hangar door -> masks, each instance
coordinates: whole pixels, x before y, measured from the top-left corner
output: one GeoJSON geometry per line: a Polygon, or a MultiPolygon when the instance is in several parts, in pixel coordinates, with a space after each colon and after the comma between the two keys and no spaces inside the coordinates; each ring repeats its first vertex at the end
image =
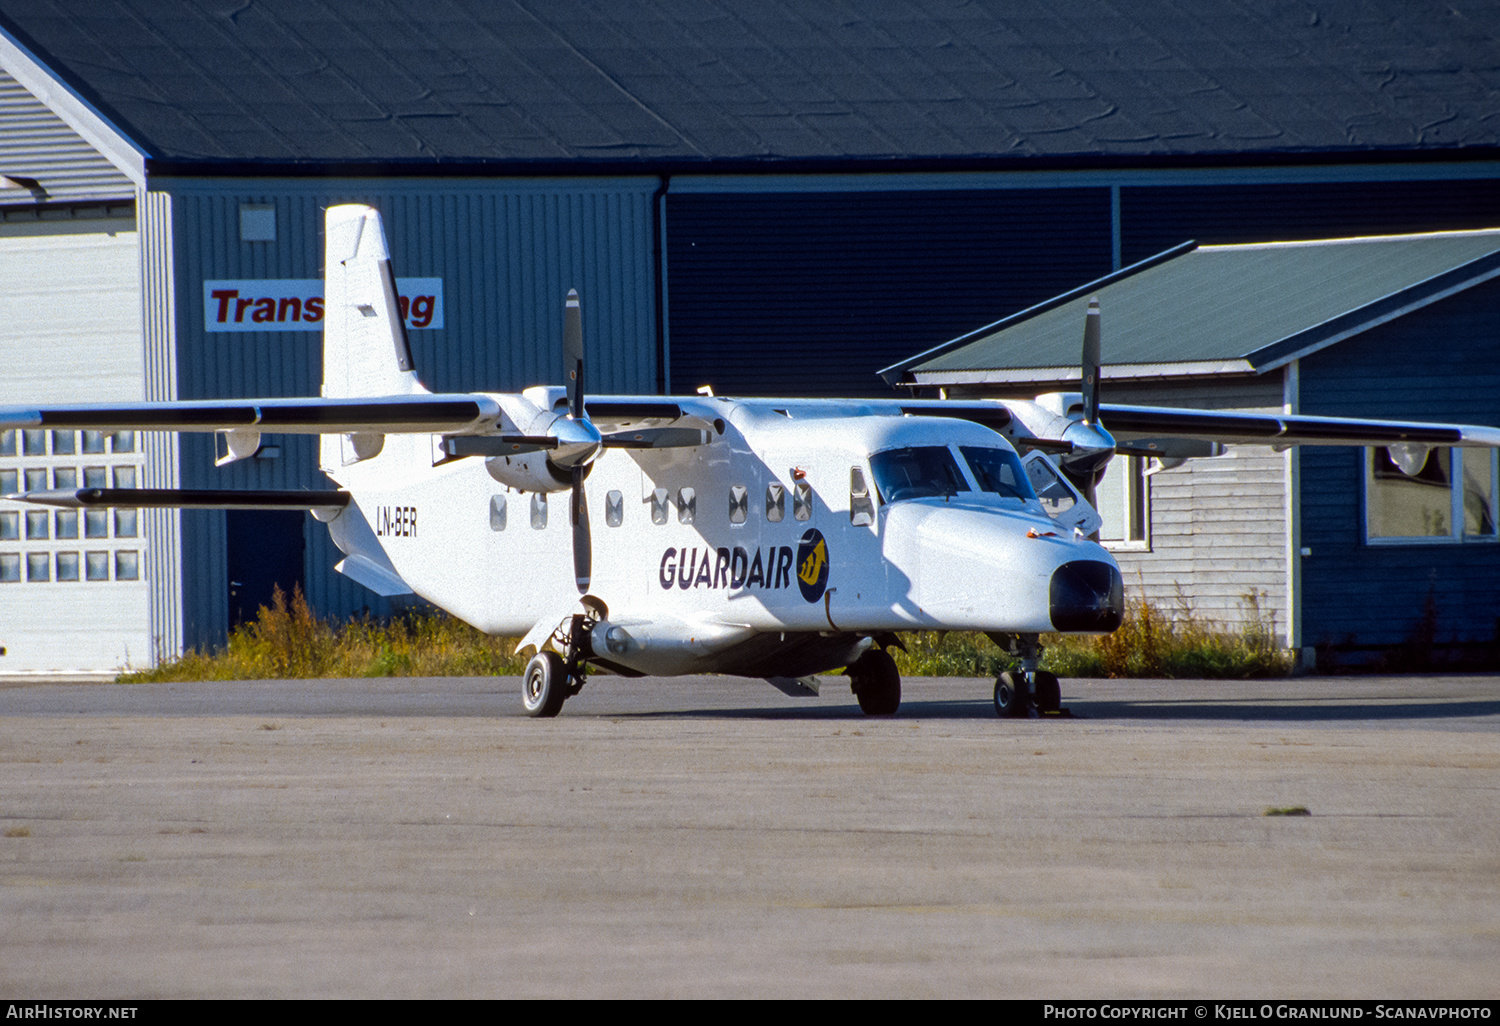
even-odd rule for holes
{"type": "MultiPolygon", "coordinates": [[[[6,372],[0,376],[0,403],[139,401],[143,392],[138,240],[132,219],[0,223],[0,346],[6,372]]],[[[151,662],[142,520],[137,511],[64,511],[0,500],[0,673],[57,670],[108,670],[151,662]]],[[[0,432],[0,493],[101,485],[132,488],[142,480],[141,441],[132,432],[50,431],[0,432]]]]}

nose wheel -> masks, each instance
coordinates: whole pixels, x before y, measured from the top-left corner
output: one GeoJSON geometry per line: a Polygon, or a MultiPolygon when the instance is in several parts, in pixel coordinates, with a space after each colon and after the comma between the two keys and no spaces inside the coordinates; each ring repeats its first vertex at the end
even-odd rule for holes
{"type": "Polygon", "coordinates": [[[1024,717],[1033,715],[1033,710],[1038,713],[1057,713],[1061,707],[1060,683],[1055,675],[1047,671],[1005,671],[997,677],[994,693],[994,701],[997,713],[1000,717],[1024,717]]]}

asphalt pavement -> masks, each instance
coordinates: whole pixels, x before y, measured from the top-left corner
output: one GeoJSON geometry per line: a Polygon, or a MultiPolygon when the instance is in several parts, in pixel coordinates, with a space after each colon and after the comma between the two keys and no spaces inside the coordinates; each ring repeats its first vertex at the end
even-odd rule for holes
{"type": "Polygon", "coordinates": [[[1342,677],[1240,682],[1064,681],[1065,718],[998,720],[986,681],[911,679],[896,718],[864,718],[840,677],[806,700],[732,678],[595,679],[552,721],[523,718],[516,678],[142,684],[0,680],[0,995],[8,999],[255,997],[720,997],[1497,998],[1500,985],[1500,677],[1342,677]]]}

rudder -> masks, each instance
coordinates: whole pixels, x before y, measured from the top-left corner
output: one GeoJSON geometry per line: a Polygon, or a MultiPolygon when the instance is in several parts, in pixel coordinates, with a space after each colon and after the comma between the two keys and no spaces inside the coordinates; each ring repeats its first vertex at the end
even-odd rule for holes
{"type": "Polygon", "coordinates": [[[380,213],[367,205],[350,204],[328,207],[325,218],[325,299],[323,397],[334,398],[421,394],[426,392],[415,374],[406,327],[400,315],[398,295],[380,213]]]}

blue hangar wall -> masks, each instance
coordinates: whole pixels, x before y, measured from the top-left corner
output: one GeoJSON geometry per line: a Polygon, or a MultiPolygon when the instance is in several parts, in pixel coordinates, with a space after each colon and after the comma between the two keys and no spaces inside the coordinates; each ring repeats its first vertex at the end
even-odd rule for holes
{"type": "Polygon", "coordinates": [[[1025,175],[848,176],[813,181],[674,179],[666,198],[669,376],[673,391],[687,392],[707,383],[721,394],[888,396],[876,370],[1190,239],[1203,244],[1306,239],[1500,226],[1500,181],[1461,169],[1426,179],[1437,172],[1413,168],[1400,172],[1372,169],[1025,175]]]}
{"type": "MultiPolygon", "coordinates": [[[[1324,647],[1422,642],[1422,622],[1431,601],[1436,642],[1488,642],[1500,639],[1500,546],[1495,537],[1371,543],[1365,536],[1366,450],[1307,446],[1301,450],[1301,543],[1311,554],[1302,558],[1303,636],[1307,644],[1324,647]]],[[[1301,412],[1319,415],[1376,416],[1500,425],[1500,326],[1494,314],[1500,306],[1500,280],[1491,280],[1300,360],[1301,412]]]]}
{"type": "MultiPolygon", "coordinates": [[[[313,330],[217,331],[217,303],[205,293],[205,282],[297,281],[322,278],[322,211],[344,201],[371,203],[383,214],[397,277],[441,280],[443,327],[413,328],[410,335],[418,375],[433,391],[510,390],[562,380],[561,337],[565,292],[577,287],[583,300],[591,387],[601,392],[653,393],[658,386],[654,203],[656,178],[577,181],[178,181],[167,186],[175,286],[171,301],[176,334],[171,375],[180,399],[317,395],[321,385],[321,332],[313,330]],[[246,206],[274,213],[274,239],[245,241],[240,210],[246,206]]],[[[332,570],[341,557],[323,525],[307,514],[187,510],[180,520],[182,641],[195,648],[222,644],[229,624],[269,600],[271,585],[302,586],[312,607],[324,615],[385,614],[391,604],[332,570]]],[[[184,434],[180,439],[179,486],[190,488],[327,488],[319,469],[314,438],[266,435],[263,442],[277,454],[216,468],[214,436],[184,434]]]]}
{"type": "MultiPolygon", "coordinates": [[[[445,326],[411,333],[419,372],[431,388],[512,390],[556,379],[562,296],[570,286],[581,289],[594,387],[612,392],[689,392],[706,383],[723,395],[888,395],[875,370],[1190,238],[1206,243],[1323,237],[1500,225],[1500,179],[1451,165],[1447,169],[1165,172],[992,175],[943,174],[821,177],[421,180],[181,180],[165,183],[172,244],[175,389],[182,398],[317,394],[321,355],[317,332],[222,333],[207,330],[203,281],[311,278],[321,275],[321,211],[333,202],[371,202],[384,213],[398,275],[443,280],[445,326]],[[275,240],[248,243],[240,237],[240,208],[248,203],[274,210],[275,240]]],[[[277,524],[231,523],[225,513],[187,511],[181,521],[183,641],[191,646],[220,644],[231,618],[229,568],[297,562],[312,607],[329,616],[386,612],[390,605],[331,570],[339,557],[323,527],[304,515],[300,553],[271,551],[277,524]]],[[[324,486],[310,439],[267,439],[281,454],[215,469],[212,438],[184,436],[180,461],[182,487],[308,488],[324,486]]]]}

